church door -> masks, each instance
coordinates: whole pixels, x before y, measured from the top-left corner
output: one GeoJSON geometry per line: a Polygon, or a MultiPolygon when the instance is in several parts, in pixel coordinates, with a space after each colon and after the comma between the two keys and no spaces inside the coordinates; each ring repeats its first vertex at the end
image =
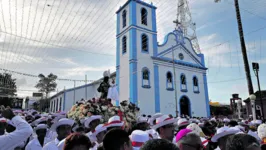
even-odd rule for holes
{"type": "Polygon", "coordinates": [[[180,102],[180,111],[181,117],[182,115],[186,115],[190,116],[191,115],[190,112],[190,104],[189,100],[186,96],[182,96],[184,97],[181,97],[180,102]]]}

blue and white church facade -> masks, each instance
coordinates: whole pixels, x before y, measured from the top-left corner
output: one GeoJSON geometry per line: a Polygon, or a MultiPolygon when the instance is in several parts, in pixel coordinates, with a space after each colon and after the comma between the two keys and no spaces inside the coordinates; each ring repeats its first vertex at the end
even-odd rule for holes
{"type": "MultiPolygon", "coordinates": [[[[147,114],[151,115],[158,112],[175,115],[177,110],[180,116],[183,114],[192,116],[203,117],[210,116],[207,80],[206,73],[207,69],[204,62],[204,55],[195,53],[190,40],[186,37],[184,37],[181,29],[174,30],[166,35],[163,44],[158,44],[157,38],[156,15],[156,7],[139,0],[129,0],[117,10],[117,30],[116,41],[117,45],[116,54],[116,72],[111,74],[111,80],[115,78],[119,94],[119,101],[128,100],[136,104],[140,107],[141,113],[147,114]]],[[[62,91],[51,97],[50,108],[51,113],[60,110],[69,111],[73,104],[82,99],[88,99],[101,96],[97,91],[102,78],[92,83],[62,91]]]]}
{"type": "Polygon", "coordinates": [[[117,44],[116,57],[116,80],[118,87],[118,91],[120,96],[120,100],[129,100],[138,105],[143,113],[148,114],[152,114],[159,112],[166,114],[176,114],[176,105],[179,115],[202,116],[210,116],[207,80],[205,63],[204,62],[204,54],[197,54],[193,48],[191,42],[188,38],[183,36],[183,31],[179,28],[167,34],[163,43],[158,45],[157,37],[156,16],[156,7],[139,0],[128,0],[117,12],[117,31],[116,40],[117,44]]]}

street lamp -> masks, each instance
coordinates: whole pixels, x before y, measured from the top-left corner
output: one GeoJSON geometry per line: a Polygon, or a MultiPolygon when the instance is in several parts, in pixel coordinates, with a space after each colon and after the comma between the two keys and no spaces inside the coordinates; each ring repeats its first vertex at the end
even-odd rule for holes
{"type": "Polygon", "coordinates": [[[253,70],[257,79],[258,86],[260,99],[261,109],[261,113],[262,111],[261,115],[261,119],[264,119],[264,111],[262,99],[261,91],[260,87],[259,72],[259,64],[254,62],[252,63],[253,69],[253,70]]]}
{"type": "Polygon", "coordinates": [[[249,96],[251,102],[252,110],[253,120],[256,120],[256,116],[255,112],[256,114],[255,109],[255,103],[256,97],[253,93],[251,96],[250,94],[250,98],[249,96]]]}
{"type": "Polygon", "coordinates": [[[241,107],[242,101],[240,100],[237,101],[238,114],[238,118],[241,119],[241,107]]]}

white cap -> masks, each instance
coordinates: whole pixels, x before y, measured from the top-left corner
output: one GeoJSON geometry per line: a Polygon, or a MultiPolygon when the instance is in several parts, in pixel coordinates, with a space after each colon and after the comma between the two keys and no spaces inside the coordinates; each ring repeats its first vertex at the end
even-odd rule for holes
{"type": "Polygon", "coordinates": [[[217,142],[219,138],[223,137],[227,135],[239,133],[240,131],[240,129],[236,127],[232,127],[230,128],[226,126],[219,128],[216,133],[212,138],[211,141],[213,142],[217,142]]]}
{"type": "Polygon", "coordinates": [[[258,131],[258,135],[262,141],[265,137],[266,139],[266,124],[262,124],[260,125],[259,126],[257,130],[258,131]]]}
{"type": "Polygon", "coordinates": [[[40,125],[36,125],[38,126],[33,129],[36,131],[40,129],[47,129],[47,125],[45,124],[38,124],[40,125]]]}
{"type": "Polygon", "coordinates": [[[124,124],[124,122],[120,120],[120,117],[118,116],[114,116],[110,118],[109,117],[108,123],[104,125],[106,128],[113,127],[122,127],[124,124]]]}
{"type": "Polygon", "coordinates": [[[169,124],[173,124],[178,120],[174,118],[170,118],[168,115],[164,115],[156,119],[156,124],[153,126],[152,127],[155,131],[156,129],[169,124]]]}
{"type": "Polygon", "coordinates": [[[68,125],[73,126],[74,122],[75,121],[70,119],[64,118],[61,119],[57,122],[52,125],[51,130],[52,131],[56,131],[57,128],[62,125],[68,125]]]}
{"type": "Polygon", "coordinates": [[[142,116],[139,116],[137,119],[137,124],[141,123],[145,123],[146,122],[147,124],[147,118],[142,116]]]}
{"type": "Polygon", "coordinates": [[[135,149],[137,150],[146,142],[150,139],[148,133],[145,132],[140,130],[136,130],[132,132],[130,136],[131,142],[134,149],[135,150],[135,149]]]}
{"type": "Polygon", "coordinates": [[[101,132],[105,131],[108,129],[103,125],[105,124],[99,124],[95,129],[95,130],[90,132],[92,132],[92,135],[96,136],[97,135],[101,132]]]}
{"type": "Polygon", "coordinates": [[[103,117],[100,115],[92,115],[94,116],[87,117],[84,122],[85,127],[89,128],[89,124],[94,120],[100,119],[103,117]]]}
{"type": "Polygon", "coordinates": [[[184,126],[189,124],[188,120],[184,118],[180,118],[182,119],[179,119],[177,123],[178,127],[184,126]]]}

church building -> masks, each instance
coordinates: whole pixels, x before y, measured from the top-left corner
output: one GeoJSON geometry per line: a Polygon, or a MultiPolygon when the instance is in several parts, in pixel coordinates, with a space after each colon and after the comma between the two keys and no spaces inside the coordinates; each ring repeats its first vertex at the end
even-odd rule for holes
{"type": "Polygon", "coordinates": [[[129,100],[139,106],[142,113],[149,114],[153,114],[159,112],[166,114],[171,114],[175,115],[177,110],[179,115],[202,116],[206,117],[210,115],[207,80],[206,73],[207,68],[205,66],[203,54],[197,54],[193,48],[191,41],[186,36],[185,38],[181,28],[178,28],[167,34],[162,44],[158,44],[157,37],[156,14],[156,7],[140,0],[129,0],[117,10],[117,31],[116,40],[117,44],[116,59],[116,78],[120,100],[129,100]]]}
{"type": "MultiPolygon", "coordinates": [[[[142,114],[151,115],[158,112],[165,114],[171,114],[175,116],[177,111],[180,116],[182,114],[191,116],[204,117],[210,116],[210,112],[207,81],[205,62],[203,54],[197,54],[193,48],[191,40],[184,36],[181,28],[173,29],[173,31],[167,34],[162,44],[158,44],[157,36],[156,17],[156,7],[140,0],[129,0],[117,10],[117,27],[116,42],[117,46],[116,53],[116,71],[110,75],[111,81],[115,78],[120,101],[127,100],[139,106],[142,114]]],[[[100,97],[100,93],[96,92],[102,79],[92,83],[62,91],[51,97],[50,108],[50,112],[55,112],[60,110],[67,111],[78,101],[82,99],[90,99],[94,97],[100,97]]]]}

